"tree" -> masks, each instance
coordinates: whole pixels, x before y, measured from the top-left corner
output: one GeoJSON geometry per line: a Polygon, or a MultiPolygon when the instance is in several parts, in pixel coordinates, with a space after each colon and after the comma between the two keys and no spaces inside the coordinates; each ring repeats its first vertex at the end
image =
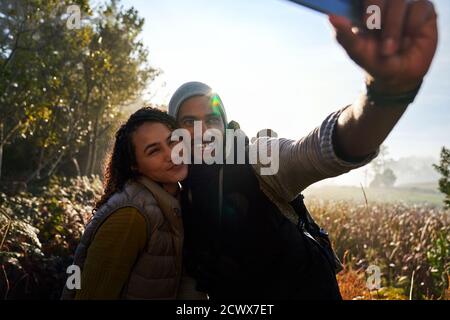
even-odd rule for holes
{"type": "Polygon", "coordinates": [[[397,179],[397,178],[392,169],[388,168],[387,168],[381,173],[377,173],[371,183],[370,187],[380,188],[378,187],[393,187],[397,179]]]}
{"type": "Polygon", "coordinates": [[[105,151],[112,133],[127,111],[127,106],[137,99],[159,72],[148,65],[148,52],[139,38],[144,22],[133,8],[125,10],[113,0],[92,12],[87,0],[68,1],[54,0],[47,1],[35,0],[4,0],[0,5],[0,56],[0,164],[8,178],[27,182],[48,180],[54,174],[66,175],[82,173],[88,175],[98,172],[100,155],[105,151]],[[83,17],[83,25],[77,29],[68,29],[64,17],[68,5],[79,4],[83,17]]]}
{"type": "MultiPolygon", "coordinates": [[[[3,32],[0,36],[0,162],[1,169],[8,144],[36,136],[43,128],[45,133],[49,122],[54,114],[55,109],[65,105],[64,101],[69,101],[68,97],[63,95],[61,91],[66,89],[61,84],[61,80],[67,71],[72,57],[68,53],[72,50],[79,50],[66,41],[77,35],[67,33],[61,18],[69,1],[52,0],[48,1],[30,0],[6,0],[1,2],[0,9],[0,28],[3,32]]],[[[36,146],[40,151],[42,161],[46,150],[45,146],[50,139],[43,137],[38,137],[39,145],[28,144],[28,150],[36,146]]],[[[71,1],[88,10],[87,0],[71,1]]],[[[29,162],[32,158],[29,153],[22,162],[29,162]]],[[[17,151],[14,145],[9,151],[17,151]]]]}
{"type": "Polygon", "coordinates": [[[440,165],[434,164],[433,167],[443,176],[439,180],[439,190],[445,195],[444,204],[446,208],[450,208],[450,149],[448,149],[444,146],[441,151],[440,160],[440,165]]]}
{"type": "Polygon", "coordinates": [[[370,187],[376,187],[374,188],[385,187],[393,187],[397,178],[393,170],[387,166],[392,160],[388,158],[388,154],[389,154],[387,146],[381,145],[378,157],[372,161],[371,165],[373,173],[373,178],[370,184],[370,187]]]}
{"type": "Polygon", "coordinates": [[[95,28],[96,32],[89,46],[90,59],[85,62],[86,76],[91,94],[88,113],[91,120],[86,141],[87,149],[87,155],[84,161],[84,175],[93,174],[96,168],[99,151],[99,141],[105,137],[105,133],[112,127],[116,118],[120,115],[123,108],[137,99],[148,83],[158,75],[158,71],[147,65],[148,51],[138,39],[144,24],[144,19],[139,18],[137,11],[132,8],[125,11],[118,8],[118,1],[113,1],[105,7],[101,7],[95,28]]]}

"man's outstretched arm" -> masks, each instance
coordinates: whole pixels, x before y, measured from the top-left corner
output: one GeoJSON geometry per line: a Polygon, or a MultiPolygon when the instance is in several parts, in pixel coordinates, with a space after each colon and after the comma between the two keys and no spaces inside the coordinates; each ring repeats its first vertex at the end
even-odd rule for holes
{"type": "MultiPolygon", "coordinates": [[[[408,2],[404,0],[367,0],[366,6],[375,4],[380,7],[382,14],[382,30],[376,34],[355,34],[349,21],[344,18],[330,17],[330,21],[335,28],[337,40],[344,48],[352,59],[366,71],[369,93],[364,95],[355,103],[328,116],[321,125],[300,140],[279,139],[279,170],[272,175],[261,176],[272,193],[288,201],[292,201],[305,188],[318,181],[343,174],[367,164],[377,155],[378,149],[408,107],[408,98],[414,97],[431,65],[437,46],[437,31],[436,14],[430,1],[422,0],[408,2]]],[[[261,165],[257,164],[254,169],[259,172],[261,165]]],[[[269,147],[271,139],[266,141],[269,147]]]]}
{"type": "Polygon", "coordinates": [[[333,138],[336,154],[343,159],[351,161],[361,159],[376,151],[391,131],[408,107],[408,97],[413,97],[420,87],[423,79],[428,71],[435,54],[438,40],[437,17],[432,2],[425,0],[410,1],[402,0],[364,0],[365,8],[371,5],[380,6],[382,22],[381,30],[375,32],[367,30],[360,32],[353,32],[351,23],[345,18],[330,16],[330,22],[335,28],[337,40],[356,63],[366,71],[368,91],[371,95],[364,95],[356,102],[342,112],[338,119],[333,138]]]}

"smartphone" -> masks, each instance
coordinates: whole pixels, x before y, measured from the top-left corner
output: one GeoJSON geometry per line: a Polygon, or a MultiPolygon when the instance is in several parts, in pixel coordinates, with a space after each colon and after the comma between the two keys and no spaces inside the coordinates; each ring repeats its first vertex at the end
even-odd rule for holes
{"type": "Polygon", "coordinates": [[[362,1],[358,0],[288,0],[290,1],[307,7],[320,12],[327,14],[333,14],[339,16],[343,16],[349,19],[356,25],[360,24],[361,20],[361,5],[362,1]]]}

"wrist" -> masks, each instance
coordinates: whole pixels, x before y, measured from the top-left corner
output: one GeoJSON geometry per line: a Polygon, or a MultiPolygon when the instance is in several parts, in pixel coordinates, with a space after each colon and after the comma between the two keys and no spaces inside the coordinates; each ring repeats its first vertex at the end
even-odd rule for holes
{"type": "Polygon", "coordinates": [[[385,80],[375,79],[367,75],[366,80],[366,87],[377,94],[382,95],[391,96],[402,95],[410,92],[420,88],[423,81],[423,79],[406,83],[399,83],[395,81],[389,81],[385,80]]]}
{"type": "Polygon", "coordinates": [[[420,90],[422,84],[422,80],[418,82],[400,86],[398,85],[390,84],[387,82],[382,82],[374,80],[368,79],[366,82],[366,96],[368,100],[371,105],[386,106],[407,106],[412,103],[415,99],[417,95],[420,90]]]}

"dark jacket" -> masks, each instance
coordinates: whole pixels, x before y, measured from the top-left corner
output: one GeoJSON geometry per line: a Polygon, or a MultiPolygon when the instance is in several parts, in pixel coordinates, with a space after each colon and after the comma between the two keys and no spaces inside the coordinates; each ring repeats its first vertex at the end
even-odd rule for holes
{"type": "Polygon", "coordinates": [[[211,298],[263,298],[286,299],[341,299],[335,275],[335,266],[322,247],[303,230],[286,218],[279,209],[262,191],[254,170],[250,165],[194,165],[190,167],[188,178],[183,184],[182,206],[185,235],[184,260],[188,271],[198,282],[198,290],[208,292],[211,298]]]}

